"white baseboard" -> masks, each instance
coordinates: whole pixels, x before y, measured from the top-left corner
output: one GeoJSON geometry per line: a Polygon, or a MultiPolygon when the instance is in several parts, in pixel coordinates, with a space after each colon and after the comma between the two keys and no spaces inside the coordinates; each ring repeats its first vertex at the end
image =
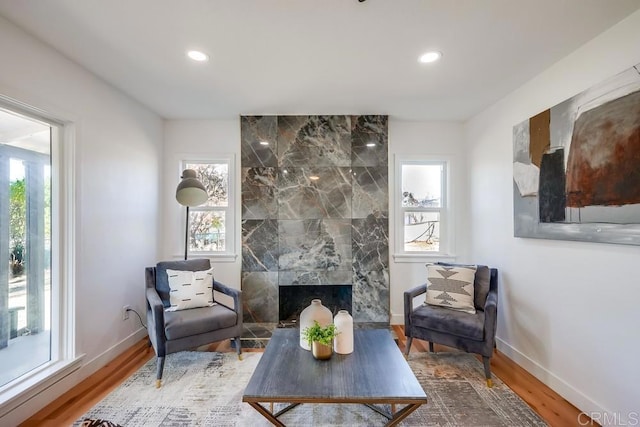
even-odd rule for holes
{"type": "Polygon", "coordinates": [[[135,332],[86,363],[79,369],[84,378],[88,377],[104,366],[109,362],[122,353],[147,336],[147,329],[141,328],[135,332]]]}
{"type": "Polygon", "coordinates": [[[39,390],[31,393],[25,393],[13,406],[7,413],[0,418],[0,425],[18,425],[88,377],[103,367],[117,356],[148,335],[145,328],[141,328],[106,350],[91,360],[84,363],[78,368],[64,377],[51,380],[44,380],[40,385],[39,390]]]}
{"type": "Polygon", "coordinates": [[[390,323],[392,325],[404,325],[404,315],[402,314],[391,314],[390,323]]]}
{"type": "Polygon", "coordinates": [[[607,412],[602,406],[572,386],[556,375],[522,353],[498,337],[496,337],[496,342],[498,350],[534,376],[543,383],[585,413],[603,413],[607,412]]]}

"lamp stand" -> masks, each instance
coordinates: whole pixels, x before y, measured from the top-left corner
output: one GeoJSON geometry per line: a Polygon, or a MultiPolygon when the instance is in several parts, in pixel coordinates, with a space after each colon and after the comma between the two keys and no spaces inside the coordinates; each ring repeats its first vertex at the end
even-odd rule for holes
{"type": "Polygon", "coordinates": [[[185,246],[184,259],[187,260],[188,251],[189,237],[189,206],[186,206],[186,214],[185,235],[185,246]]]}

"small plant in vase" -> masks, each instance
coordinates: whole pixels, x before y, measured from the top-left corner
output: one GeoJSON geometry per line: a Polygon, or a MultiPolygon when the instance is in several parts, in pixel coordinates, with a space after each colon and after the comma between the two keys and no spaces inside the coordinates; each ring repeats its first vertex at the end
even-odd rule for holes
{"type": "Polygon", "coordinates": [[[330,324],[324,327],[320,325],[316,320],[313,325],[303,330],[303,337],[309,342],[314,358],[321,360],[325,360],[330,358],[333,352],[333,340],[339,333],[334,324],[330,324]]]}

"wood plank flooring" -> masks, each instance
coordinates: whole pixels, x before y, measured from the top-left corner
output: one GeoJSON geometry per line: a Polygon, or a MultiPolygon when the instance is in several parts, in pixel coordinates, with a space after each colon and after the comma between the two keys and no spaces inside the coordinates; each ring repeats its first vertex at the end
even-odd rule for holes
{"type": "MultiPolygon", "coordinates": [[[[21,426],[69,426],[154,356],[153,349],[147,347],[146,338],[133,346],[97,372],[63,395],[25,421],[21,426]]],[[[552,427],[576,426],[580,411],[497,350],[491,361],[492,372],[513,390],[552,427]]],[[[207,351],[233,352],[230,342],[228,340],[207,346],[207,351]]],[[[398,346],[404,350],[406,342],[403,326],[392,326],[398,338],[398,346]]],[[[414,339],[411,352],[428,352],[428,343],[414,339]]],[[[452,351],[446,347],[435,345],[435,351],[452,351]]],[[[261,351],[253,349],[243,349],[244,352],[261,351]]],[[[584,418],[580,419],[584,423],[584,418]]]]}

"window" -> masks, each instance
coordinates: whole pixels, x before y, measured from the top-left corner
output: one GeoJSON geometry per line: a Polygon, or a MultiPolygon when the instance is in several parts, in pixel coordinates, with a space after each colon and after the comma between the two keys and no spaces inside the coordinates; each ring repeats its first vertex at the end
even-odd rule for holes
{"type": "Polygon", "coordinates": [[[396,180],[397,184],[396,211],[397,218],[396,237],[396,252],[401,255],[448,256],[452,247],[449,243],[451,237],[448,190],[448,177],[449,161],[440,159],[430,160],[403,159],[399,157],[396,161],[396,180]]]}
{"type": "Polygon", "coordinates": [[[72,134],[65,125],[41,116],[26,107],[5,103],[3,97],[0,101],[0,367],[0,406],[9,399],[37,386],[46,387],[43,381],[71,364],[70,360],[74,357],[73,334],[73,310],[63,310],[73,298],[70,274],[73,260],[71,248],[63,247],[62,242],[72,235],[71,220],[66,215],[71,215],[71,201],[61,198],[62,183],[72,185],[72,168],[62,168],[61,138],[72,134]]]}
{"type": "Polygon", "coordinates": [[[183,161],[183,169],[191,169],[195,170],[200,180],[206,188],[209,198],[203,205],[189,208],[189,253],[195,255],[233,254],[234,250],[234,221],[231,178],[234,176],[232,172],[232,157],[209,160],[183,161]]]}

